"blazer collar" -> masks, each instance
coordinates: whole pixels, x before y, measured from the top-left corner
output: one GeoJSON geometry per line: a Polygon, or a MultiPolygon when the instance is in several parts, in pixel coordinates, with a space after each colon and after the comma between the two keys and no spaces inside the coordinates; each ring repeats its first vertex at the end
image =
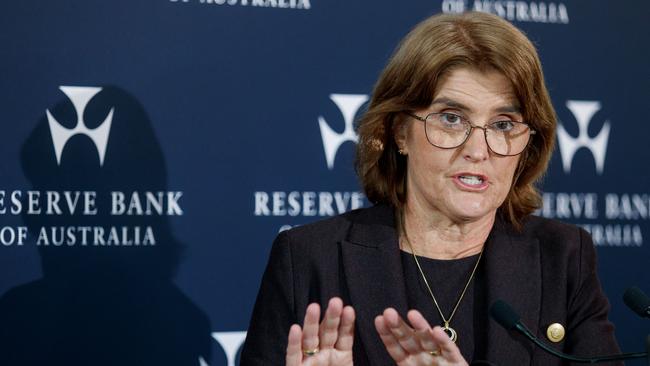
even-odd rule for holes
{"type": "MultiPolygon", "coordinates": [[[[358,335],[372,365],[393,364],[375,329],[373,320],[388,307],[394,307],[403,318],[408,310],[406,292],[393,208],[384,204],[355,212],[351,219],[352,223],[347,239],[342,241],[342,263],[351,301],[356,310],[358,335]]],[[[538,333],[541,298],[541,269],[539,248],[537,239],[513,232],[509,224],[497,219],[486,243],[484,262],[487,284],[487,304],[491,305],[495,300],[503,300],[521,315],[521,320],[534,334],[538,333]]],[[[487,324],[487,340],[486,357],[488,361],[508,360],[509,364],[525,365],[531,363],[532,345],[521,337],[510,334],[490,318],[487,324]]],[[[484,315],[488,317],[488,308],[484,315]]]]}
{"type": "Polygon", "coordinates": [[[366,352],[371,365],[389,365],[394,363],[388,354],[375,329],[374,319],[389,307],[395,308],[401,316],[405,317],[407,310],[407,301],[406,292],[397,233],[395,228],[393,208],[381,205],[356,212],[347,240],[342,241],[342,259],[345,276],[350,294],[350,298],[356,312],[356,322],[358,338],[366,352]]]}

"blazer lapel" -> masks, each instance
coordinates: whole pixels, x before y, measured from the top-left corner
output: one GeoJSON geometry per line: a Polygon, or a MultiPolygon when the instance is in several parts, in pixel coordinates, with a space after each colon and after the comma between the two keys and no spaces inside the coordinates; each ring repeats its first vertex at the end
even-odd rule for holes
{"type": "Polygon", "coordinates": [[[350,229],[348,238],[341,242],[342,256],[345,278],[349,291],[351,301],[356,311],[358,334],[371,364],[376,365],[392,364],[392,360],[388,354],[375,329],[374,322],[375,317],[389,307],[395,308],[403,317],[407,313],[406,293],[399,250],[398,238],[394,226],[392,209],[385,206],[376,206],[369,210],[368,221],[361,219],[355,221],[350,229]]]}
{"type": "MultiPolygon", "coordinates": [[[[498,219],[485,247],[487,288],[487,303],[489,307],[495,300],[502,300],[510,305],[521,316],[521,320],[534,334],[538,334],[538,329],[541,299],[541,267],[539,246],[537,240],[532,238],[525,238],[521,235],[509,232],[504,224],[498,219]]],[[[507,331],[492,319],[487,322],[487,361],[508,360],[508,364],[517,365],[526,365],[532,362],[531,356],[534,345],[522,336],[507,331]]]]}

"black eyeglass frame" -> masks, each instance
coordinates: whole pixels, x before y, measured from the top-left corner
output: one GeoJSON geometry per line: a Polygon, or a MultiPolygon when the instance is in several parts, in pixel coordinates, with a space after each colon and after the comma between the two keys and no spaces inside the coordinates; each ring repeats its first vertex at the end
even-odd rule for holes
{"type": "Polygon", "coordinates": [[[486,144],[491,152],[500,156],[517,156],[524,152],[532,139],[532,135],[536,135],[537,131],[533,130],[530,125],[524,122],[509,120],[495,121],[483,127],[475,125],[467,119],[455,113],[443,112],[442,113],[438,112],[430,113],[423,117],[417,115],[409,111],[404,111],[403,113],[424,123],[425,133],[428,142],[433,146],[443,149],[455,149],[465,144],[469,138],[474,128],[477,128],[483,130],[486,144]],[[525,125],[528,129],[529,138],[526,144],[521,151],[515,154],[502,154],[493,150],[488,141],[487,136],[488,126],[497,123],[505,121],[525,125]],[[427,118],[433,115],[443,115],[448,114],[456,116],[467,123],[470,127],[468,131],[465,133],[465,137],[461,143],[453,147],[442,147],[432,143],[428,135],[426,125],[427,118]]]}

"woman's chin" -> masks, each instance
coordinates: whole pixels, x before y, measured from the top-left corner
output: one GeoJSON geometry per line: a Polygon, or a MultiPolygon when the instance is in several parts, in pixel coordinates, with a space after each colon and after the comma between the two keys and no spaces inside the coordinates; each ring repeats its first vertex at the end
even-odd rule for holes
{"type": "Polygon", "coordinates": [[[496,213],[496,208],[488,207],[478,202],[465,203],[465,204],[458,205],[450,212],[455,220],[453,221],[466,222],[474,222],[494,218],[496,213]]]}

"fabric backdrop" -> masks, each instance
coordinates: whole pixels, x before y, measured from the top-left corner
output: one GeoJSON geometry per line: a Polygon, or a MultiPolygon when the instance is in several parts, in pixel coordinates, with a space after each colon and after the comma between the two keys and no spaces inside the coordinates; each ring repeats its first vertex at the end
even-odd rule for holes
{"type": "MultiPolygon", "coordinates": [[[[372,86],[399,40],[416,24],[433,13],[475,10],[491,12],[511,21],[529,36],[540,52],[548,86],[559,117],[558,144],[543,184],[544,207],[538,214],[581,225],[592,233],[599,256],[599,273],[610,301],[618,338],[624,351],[640,351],[650,326],[625,307],[620,295],[633,284],[650,293],[650,197],[648,165],[650,62],[649,2],[642,1],[563,1],[419,0],[415,1],[255,0],[143,0],[69,1],[5,1],[0,7],[0,139],[0,296],[0,306],[10,319],[27,319],[35,329],[48,329],[45,324],[66,324],[47,333],[48,341],[92,354],[98,341],[120,343],[125,355],[150,352],[141,339],[130,343],[128,333],[139,334],[160,351],[184,344],[201,344],[200,350],[189,352],[198,364],[235,365],[273,238],[279,231],[369,204],[360,189],[353,168],[355,141],[354,120],[365,106],[372,86]],[[88,332],[85,346],[64,343],[82,329],[88,332]],[[213,334],[206,344],[199,334],[203,329],[213,334]]],[[[28,332],[15,343],[39,349],[35,334],[28,332]]],[[[157,364],[179,364],[163,358],[157,364]]]]}

